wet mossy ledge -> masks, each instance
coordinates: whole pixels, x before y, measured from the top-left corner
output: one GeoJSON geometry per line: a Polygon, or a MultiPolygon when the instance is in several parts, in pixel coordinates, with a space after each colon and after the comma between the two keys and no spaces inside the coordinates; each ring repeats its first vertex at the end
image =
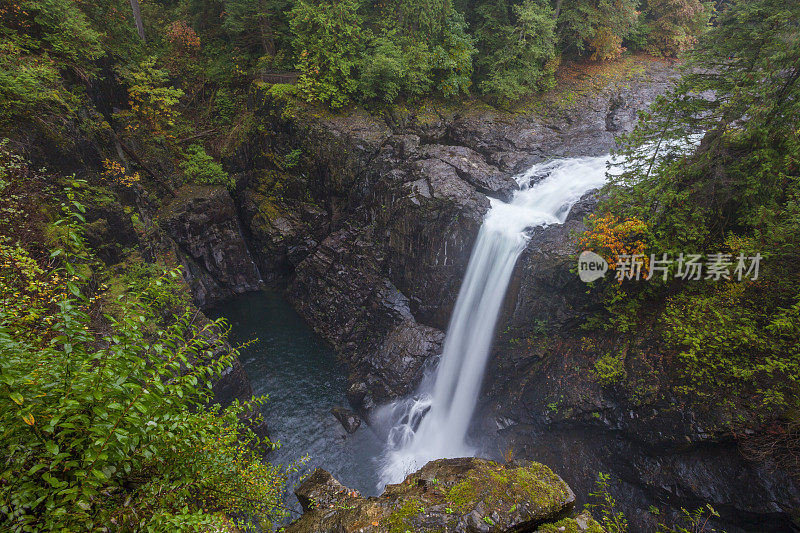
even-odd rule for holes
{"type": "Polygon", "coordinates": [[[458,458],[431,461],[399,484],[388,485],[381,496],[365,498],[358,493],[344,486],[323,469],[317,469],[298,487],[296,494],[304,510],[300,518],[285,528],[285,533],[307,533],[323,531],[356,531],[366,533],[444,532],[465,533],[564,531],[603,533],[603,529],[587,512],[573,517],[575,497],[568,485],[545,465],[531,462],[502,464],[480,458],[458,458]]]}

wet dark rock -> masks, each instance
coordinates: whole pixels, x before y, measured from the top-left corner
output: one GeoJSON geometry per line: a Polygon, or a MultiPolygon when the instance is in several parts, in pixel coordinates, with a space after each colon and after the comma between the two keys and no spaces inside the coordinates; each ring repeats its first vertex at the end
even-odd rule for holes
{"type": "Polygon", "coordinates": [[[221,186],[185,186],[179,190],[176,198],[156,214],[155,221],[177,245],[178,260],[186,266],[185,273],[197,305],[201,307],[211,306],[232,295],[255,290],[261,286],[259,273],[251,258],[240,227],[234,203],[227,190],[221,186]]]}
{"type": "Polygon", "coordinates": [[[427,145],[418,151],[429,158],[435,158],[446,163],[454,168],[458,176],[484,194],[497,197],[505,201],[510,200],[514,191],[518,190],[518,184],[506,173],[502,172],[497,168],[488,164],[483,157],[472,149],[462,146],[427,145]]]}
{"type": "Polygon", "coordinates": [[[125,212],[121,204],[115,201],[90,205],[85,215],[84,236],[88,244],[102,261],[108,265],[113,265],[122,261],[125,249],[134,245],[139,241],[133,226],[130,215],[125,212]]]}
{"type": "Polygon", "coordinates": [[[350,434],[354,433],[361,425],[361,419],[357,414],[350,410],[340,407],[331,409],[331,413],[342,425],[345,430],[350,434]]]}
{"type": "Polygon", "coordinates": [[[585,230],[583,219],[592,211],[597,202],[594,191],[585,195],[571,210],[564,224],[535,229],[528,244],[517,262],[506,299],[502,321],[518,337],[527,335],[537,328],[552,328],[582,323],[591,308],[586,292],[586,286],[572,270],[576,267],[578,250],[575,236],[585,230]]]}
{"type": "Polygon", "coordinates": [[[325,239],[314,252],[297,266],[293,283],[289,287],[288,294],[299,313],[327,340],[341,353],[347,355],[352,383],[364,383],[363,395],[350,395],[351,403],[364,414],[364,406],[372,406],[398,397],[409,392],[420,378],[425,361],[439,354],[443,332],[417,323],[410,310],[408,299],[381,273],[382,255],[369,234],[351,230],[342,230],[325,239]]]}
{"type": "Polygon", "coordinates": [[[626,112],[625,106],[626,102],[622,95],[617,95],[610,100],[609,111],[606,117],[606,131],[612,132],[631,131],[635,122],[635,116],[631,116],[630,111],[626,112]]]}
{"type": "Polygon", "coordinates": [[[295,491],[295,493],[303,509],[306,513],[322,509],[330,509],[344,501],[351,500],[358,498],[358,493],[349,489],[343,485],[328,472],[321,468],[316,468],[303,482],[295,491]]]}
{"type": "Polygon", "coordinates": [[[515,532],[534,531],[560,521],[578,519],[594,532],[602,532],[602,528],[585,513],[574,519],[570,517],[574,503],[574,495],[569,487],[546,466],[536,463],[502,465],[488,460],[473,458],[434,460],[396,485],[389,485],[380,497],[365,498],[343,486],[326,471],[318,469],[295,491],[305,512],[301,518],[285,528],[286,533],[342,531],[383,532],[387,531],[494,532],[515,532]]]}
{"type": "Polygon", "coordinates": [[[315,249],[318,244],[317,240],[327,234],[327,213],[314,204],[296,199],[288,199],[276,190],[281,182],[288,179],[286,175],[265,174],[249,177],[246,186],[238,197],[242,219],[246,221],[250,246],[256,251],[255,258],[265,281],[271,283],[285,282],[297,265],[315,249]]]}

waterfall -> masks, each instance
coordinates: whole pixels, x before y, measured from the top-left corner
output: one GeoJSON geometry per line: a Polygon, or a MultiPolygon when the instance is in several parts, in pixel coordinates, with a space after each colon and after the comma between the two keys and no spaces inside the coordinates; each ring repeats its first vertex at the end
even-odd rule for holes
{"type": "Polygon", "coordinates": [[[537,165],[516,177],[521,188],[508,204],[492,198],[490,208],[480,229],[450,321],[440,362],[434,374],[425,377],[415,396],[386,406],[380,415],[392,424],[380,468],[382,484],[398,482],[430,460],[474,455],[477,451],[467,443],[466,436],[478,398],[501,307],[516,261],[528,242],[530,228],[564,222],[572,206],[588,191],[605,183],[607,156],[555,160],[537,165]]]}

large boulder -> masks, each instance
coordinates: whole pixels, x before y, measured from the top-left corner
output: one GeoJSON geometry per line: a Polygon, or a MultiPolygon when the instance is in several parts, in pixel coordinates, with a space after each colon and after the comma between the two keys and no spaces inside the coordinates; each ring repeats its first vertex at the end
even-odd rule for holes
{"type": "Polygon", "coordinates": [[[304,510],[303,516],[285,528],[286,533],[357,531],[365,533],[374,532],[436,531],[441,532],[513,532],[554,531],[547,526],[562,520],[580,521],[584,528],[575,530],[601,532],[599,525],[586,514],[571,519],[575,498],[570,488],[546,466],[536,463],[502,465],[492,461],[474,458],[433,460],[399,484],[387,486],[381,497],[365,498],[343,486],[324,470],[318,469],[299,486],[296,493],[304,510]]]}
{"type": "Polygon", "coordinates": [[[351,410],[339,407],[334,407],[330,412],[341,424],[347,433],[351,434],[358,430],[362,421],[358,415],[351,410]]]}

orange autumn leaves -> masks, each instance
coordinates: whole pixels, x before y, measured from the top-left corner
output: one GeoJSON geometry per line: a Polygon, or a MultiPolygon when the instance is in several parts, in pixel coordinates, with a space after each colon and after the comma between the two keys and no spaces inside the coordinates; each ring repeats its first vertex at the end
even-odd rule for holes
{"type": "Polygon", "coordinates": [[[104,159],[103,164],[103,170],[102,175],[104,179],[111,183],[115,183],[127,187],[132,187],[141,180],[140,176],[137,171],[130,175],[124,166],[117,162],[109,159],[104,159]]]}
{"type": "Polygon", "coordinates": [[[593,251],[606,259],[611,270],[616,269],[618,265],[617,261],[619,256],[641,256],[641,268],[642,274],[646,275],[649,269],[649,258],[645,253],[647,249],[646,238],[648,231],[646,223],[634,217],[626,218],[621,218],[613,214],[607,214],[600,216],[593,214],[588,217],[588,229],[578,238],[578,244],[582,249],[593,251]]]}

